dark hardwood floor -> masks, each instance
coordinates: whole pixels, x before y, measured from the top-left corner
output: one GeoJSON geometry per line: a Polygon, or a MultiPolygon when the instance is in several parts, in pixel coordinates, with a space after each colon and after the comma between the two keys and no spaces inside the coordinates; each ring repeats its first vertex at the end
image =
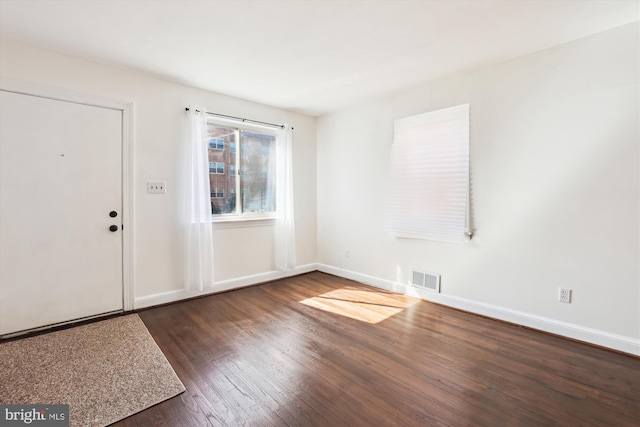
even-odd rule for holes
{"type": "Polygon", "coordinates": [[[326,274],[316,272],[288,279],[143,311],[139,314],[187,389],[184,393],[115,424],[119,426],[553,426],[638,426],[640,422],[640,359],[477,316],[400,295],[388,293],[326,274]]]}

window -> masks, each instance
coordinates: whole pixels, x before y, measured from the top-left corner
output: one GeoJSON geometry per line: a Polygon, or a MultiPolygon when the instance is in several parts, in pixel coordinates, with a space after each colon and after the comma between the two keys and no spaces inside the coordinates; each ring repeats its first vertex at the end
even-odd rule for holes
{"type": "Polygon", "coordinates": [[[275,213],[276,149],[276,133],[269,130],[255,130],[251,128],[240,128],[210,123],[208,127],[209,141],[209,154],[212,215],[216,217],[271,216],[275,213]],[[229,150],[221,150],[219,146],[228,146],[229,150]],[[225,169],[230,173],[225,175],[225,169]]]}
{"type": "Polygon", "coordinates": [[[209,165],[209,170],[210,174],[224,174],[225,172],[225,164],[222,162],[210,162],[209,165]]]}
{"type": "Polygon", "coordinates": [[[224,150],[224,139],[222,138],[210,138],[209,141],[209,148],[211,149],[220,150],[224,150]]]}
{"type": "Polygon", "coordinates": [[[389,221],[390,233],[397,237],[417,238],[455,243],[462,243],[470,237],[469,210],[469,104],[458,106],[397,120],[394,124],[394,140],[392,148],[391,173],[389,204],[389,221]]]}

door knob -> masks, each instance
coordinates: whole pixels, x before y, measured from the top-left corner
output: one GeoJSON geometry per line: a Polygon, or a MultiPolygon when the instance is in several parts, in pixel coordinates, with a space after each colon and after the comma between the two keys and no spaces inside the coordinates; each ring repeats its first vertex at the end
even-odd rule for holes
{"type": "Polygon", "coordinates": [[[116,225],[111,225],[109,228],[110,231],[113,232],[117,231],[118,230],[118,226],[116,225]]]}
{"type": "Polygon", "coordinates": [[[117,212],[115,211],[111,211],[109,214],[109,216],[113,218],[116,217],[117,217],[117,212]]]}

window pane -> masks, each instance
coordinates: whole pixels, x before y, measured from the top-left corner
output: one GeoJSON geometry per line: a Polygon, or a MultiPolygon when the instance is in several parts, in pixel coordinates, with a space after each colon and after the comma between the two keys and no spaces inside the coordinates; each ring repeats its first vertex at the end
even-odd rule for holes
{"type": "Polygon", "coordinates": [[[241,187],[242,207],[242,213],[263,213],[275,211],[275,159],[276,151],[275,136],[243,131],[241,135],[240,154],[241,187]]]}
{"type": "Polygon", "coordinates": [[[213,215],[222,214],[232,214],[236,213],[236,199],[235,194],[236,182],[236,178],[234,174],[227,173],[231,168],[235,169],[236,165],[236,154],[224,149],[225,145],[236,147],[237,130],[216,125],[208,124],[209,150],[209,163],[211,195],[211,210],[213,215]]]}

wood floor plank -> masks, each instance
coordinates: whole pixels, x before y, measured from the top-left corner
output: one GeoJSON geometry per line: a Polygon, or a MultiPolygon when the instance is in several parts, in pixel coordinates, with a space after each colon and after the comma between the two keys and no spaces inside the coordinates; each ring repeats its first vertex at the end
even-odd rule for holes
{"type": "Polygon", "coordinates": [[[640,421],[640,359],[400,295],[393,294],[330,275],[316,272],[260,285],[142,311],[140,316],[187,388],[186,392],[114,425],[120,426],[328,426],[335,427],[382,426],[632,426],[640,421]]]}

